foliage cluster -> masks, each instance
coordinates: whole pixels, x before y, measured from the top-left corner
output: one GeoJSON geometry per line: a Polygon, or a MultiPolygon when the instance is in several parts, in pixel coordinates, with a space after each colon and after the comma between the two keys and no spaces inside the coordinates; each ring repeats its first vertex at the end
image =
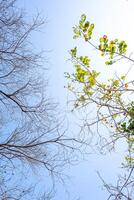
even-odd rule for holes
{"type": "MultiPolygon", "coordinates": [[[[81,109],[85,108],[90,117],[90,107],[95,106],[97,111],[93,120],[84,119],[83,130],[87,127],[92,134],[92,126],[97,125],[96,133],[100,132],[99,133],[99,137],[103,139],[98,141],[105,141],[105,144],[100,144],[102,150],[104,147],[112,145],[113,149],[115,145],[120,139],[126,141],[127,150],[127,154],[125,154],[125,160],[122,166],[130,171],[129,178],[128,179],[122,187],[118,185],[118,187],[114,187],[116,192],[109,189],[112,195],[108,198],[111,199],[114,195],[115,199],[129,199],[130,194],[126,194],[126,191],[121,193],[121,191],[131,185],[131,189],[132,189],[134,181],[132,172],[134,167],[134,101],[132,100],[133,96],[134,88],[134,81],[132,80],[127,81],[127,74],[120,75],[111,77],[106,81],[102,81],[103,72],[98,71],[92,66],[91,61],[89,56],[78,56],[78,48],[76,47],[70,50],[71,60],[73,64],[74,68],[74,73],[65,73],[68,80],[68,90],[72,92],[75,96],[74,109],[81,109]],[[109,132],[110,132],[109,136],[104,136],[99,129],[100,123],[107,127],[109,132]],[[120,191],[120,187],[123,189],[120,191]]],[[[96,46],[92,41],[94,26],[94,24],[88,21],[85,14],[83,14],[80,19],[78,24],[73,29],[74,35],[73,39],[81,38],[93,48],[100,52],[101,56],[105,57],[105,65],[110,66],[121,60],[127,60],[133,64],[134,61],[131,57],[127,56],[127,45],[124,40],[120,40],[116,38],[111,41],[107,35],[99,36],[99,42],[96,46]]]]}

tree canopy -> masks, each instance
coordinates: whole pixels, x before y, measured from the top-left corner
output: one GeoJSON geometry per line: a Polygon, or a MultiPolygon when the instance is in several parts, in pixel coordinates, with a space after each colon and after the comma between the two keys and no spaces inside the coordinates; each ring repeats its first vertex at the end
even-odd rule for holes
{"type": "MultiPolygon", "coordinates": [[[[96,146],[99,146],[101,151],[107,148],[109,150],[113,149],[118,141],[120,145],[125,142],[125,147],[127,147],[127,152],[124,153],[124,162],[120,165],[129,173],[123,177],[122,175],[118,180],[117,186],[113,186],[106,184],[101,177],[107,190],[110,194],[108,199],[133,199],[133,189],[134,179],[133,175],[134,165],[134,103],[133,99],[134,85],[134,80],[128,79],[128,75],[129,69],[127,69],[127,73],[123,74],[113,74],[106,80],[107,75],[102,71],[97,71],[96,66],[92,66],[92,61],[88,55],[79,55],[79,49],[76,45],[74,48],[70,50],[71,61],[74,67],[72,73],[67,72],[66,77],[68,80],[68,85],[67,87],[70,92],[74,94],[73,110],[86,110],[85,118],[83,119],[83,123],[82,130],[87,131],[93,136],[92,132],[95,126],[96,128],[94,132],[96,138],[98,136],[99,139],[96,146]],[[93,114],[91,113],[91,109],[94,109],[93,114]],[[104,126],[107,129],[103,129],[104,126]]],[[[85,14],[82,14],[78,24],[73,27],[74,39],[82,38],[85,43],[89,45],[94,49],[99,52],[99,56],[103,57],[106,67],[109,68],[116,64],[118,62],[127,60],[132,65],[134,61],[131,56],[127,55],[127,45],[125,41],[117,38],[110,39],[110,36],[104,35],[97,37],[98,44],[95,44],[93,38],[96,37],[93,33],[94,29],[94,24],[89,22],[85,14]]]]}

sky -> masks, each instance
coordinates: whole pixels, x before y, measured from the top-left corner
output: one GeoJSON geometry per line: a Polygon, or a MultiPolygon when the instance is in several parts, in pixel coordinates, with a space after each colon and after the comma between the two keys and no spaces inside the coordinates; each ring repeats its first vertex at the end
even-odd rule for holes
{"type": "MultiPolygon", "coordinates": [[[[96,68],[103,71],[103,76],[109,76],[116,71],[118,73],[122,73],[122,74],[128,70],[121,62],[111,69],[104,68],[103,59],[97,59],[97,55],[95,54],[93,49],[89,48],[83,43],[80,41],[73,41],[73,35],[72,28],[78,21],[82,13],[85,13],[90,21],[95,24],[94,35],[102,36],[103,34],[107,35],[111,38],[118,38],[127,42],[129,49],[128,53],[134,52],[134,30],[133,26],[134,12],[134,0],[54,0],[33,0],[29,1],[25,0],[19,0],[19,6],[25,8],[29,18],[39,11],[43,17],[46,18],[47,22],[41,33],[42,37],[33,37],[33,42],[37,49],[45,49],[48,62],[46,64],[49,69],[48,73],[49,81],[49,86],[50,96],[54,98],[59,103],[61,108],[64,112],[69,109],[67,105],[68,98],[68,91],[63,87],[67,84],[63,73],[72,70],[72,66],[69,60],[69,50],[78,44],[81,53],[86,54],[90,54],[93,59],[92,64],[96,66],[96,68]]],[[[120,163],[122,159],[122,146],[116,152],[105,156],[96,155],[92,154],[87,156],[87,161],[82,161],[76,166],[70,167],[67,171],[71,178],[67,185],[70,195],[65,197],[66,193],[64,188],[59,184],[57,187],[57,194],[54,200],[65,199],[72,199],[79,196],[81,200],[102,200],[106,199],[106,192],[102,190],[102,184],[95,171],[99,171],[107,182],[114,182],[120,170],[120,163]]],[[[79,130],[75,124],[75,117],[68,113],[68,119],[74,119],[70,121],[70,129],[72,126],[76,133],[79,130]]],[[[93,39],[96,44],[98,39],[93,39]]],[[[128,76],[132,77],[132,73],[128,76]]]]}

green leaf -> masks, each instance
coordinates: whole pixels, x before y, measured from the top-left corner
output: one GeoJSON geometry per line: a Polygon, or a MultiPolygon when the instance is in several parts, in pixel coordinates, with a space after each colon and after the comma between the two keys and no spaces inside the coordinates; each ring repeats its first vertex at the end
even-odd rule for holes
{"type": "Polygon", "coordinates": [[[92,24],[90,25],[91,29],[94,29],[94,24],[92,24]]]}
{"type": "Polygon", "coordinates": [[[84,26],[85,29],[86,27],[86,30],[89,26],[89,22],[87,21],[84,26]]]}
{"type": "Polygon", "coordinates": [[[125,76],[121,76],[121,79],[124,80],[125,80],[125,76]]]}
{"type": "Polygon", "coordinates": [[[86,16],[87,15],[83,14],[81,16],[81,21],[84,22],[85,22],[86,18],[86,16]]]}
{"type": "Polygon", "coordinates": [[[74,48],[70,50],[70,53],[72,57],[76,57],[77,51],[77,47],[74,47],[74,48]]]}

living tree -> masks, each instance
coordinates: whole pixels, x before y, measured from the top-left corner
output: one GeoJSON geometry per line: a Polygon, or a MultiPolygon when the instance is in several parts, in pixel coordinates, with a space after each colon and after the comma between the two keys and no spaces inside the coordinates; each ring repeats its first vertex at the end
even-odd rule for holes
{"type": "MultiPolygon", "coordinates": [[[[25,185],[25,178],[30,169],[36,169],[36,172],[42,170],[46,172],[51,177],[61,178],[63,172],[64,166],[70,164],[77,159],[76,152],[84,141],[74,137],[70,134],[67,134],[66,130],[63,127],[64,122],[62,114],[61,116],[57,109],[57,104],[49,98],[47,86],[47,70],[45,66],[44,52],[38,52],[32,42],[32,36],[33,32],[39,30],[47,22],[38,14],[29,22],[26,17],[24,11],[18,8],[15,0],[0,0],[0,131],[1,135],[0,140],[0,174],[1,178],[0,187],[0,199],[37,199],[42,196],[42,199],[50,199],[52,192],[46,194],[43,187],[42,192],[44,194],[35,195],[33,183],[30,181],[25,185]],[[32,186],[27,186],[31,184],[32,186]]],[[[45,185],[47,188],[47,183],[45,185]]]]}
{"type": "MultiPolygon", "coordinates": [[[[129,75],[129,68],[125,74],[119,73],[111,73],[110,77],[107,76],[104,71],[98,70],[96,66],[93,66],[92,61],[89,54],[87,55],[79,55],[79,49],[77,46],[70,50],[71,60],[73,64],[73,72],[69,73],[67,71],[66,76],[68,80],[68,85],[67,87],[70,92],[74,94],[73,106],[73,110],[84,110],[85,114],[85,118],[83,120],[82,130],[83,132],[87,131],[93,137],[94,134],[97,139],[97,147],[99,146],[101,152],[107,149],[109,151],[115,148],[116,143],[122,145],[122,141],[127,150],[124,156],[124,162],[120,165],[127,171],[127,175],[123,176],[124,175],[120,176],[115,186],[106,184],[102,177],[99,175],[104,184],[105,187],[110,194],[109,195],[108,199],[124,199],[131,200],[134,198],[133,194],[134,178],[133,174],[134,168],[134,103],[133,99],[134,85],[134,80],[129,75]],[[91,111],[92,111],[93,109],[93,115],[91,111]]],[[[134,61],[131,56],[127,54],[127,45],[125,40],[121,40],[117,38],[110,39],[110,37],[106,35],[99,36],[96,40],[94,40],[95,35],[93,34],[94,28],[94,24],[89,22],[85,14],[82,14],[78,24],[73,27],[74,39],[80,38],[86,43],[85,45],[87,48],[87,44],[97,51],[98,51],[99,56],[103,57],[106,67],[110,69],[117,63],[122,62],[126,60],[133,65],[134,61]],[[96,44],[93,41],[97,41],[96,44]]],[[[120,66],[123,67],[128,67],[126,66],[120,66]]]]}

